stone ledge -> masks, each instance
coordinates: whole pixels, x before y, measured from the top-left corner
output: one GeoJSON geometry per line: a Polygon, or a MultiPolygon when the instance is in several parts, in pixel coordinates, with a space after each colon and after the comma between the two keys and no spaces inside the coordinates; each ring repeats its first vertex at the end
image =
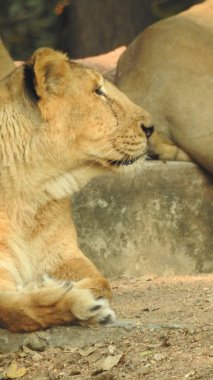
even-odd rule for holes
{"type": "MultiPolygon", "coordinates": [[[[41,352],[45,350],[49,347],[64,347],[68,346],[73,348],[78,347],[82,347],[103,342],[110,343],[114,338],[116,333],[116,339],[119,339],[127,335],[132,329],[137,327],[134,321],[132,323],[132,327],[128,328],[123,327],[122,326],[114,327],[110,325],[109,326],[93,328],[84,328],[80,326],[59,326],[45,331],[41,331],[30,333],[12,333],[6,330],[0,329],[0,353],[7,353],[12,351],[16,351],[25,346],[32,350],[41,352]]],[[[127,327],[128,327],[128,322],[126,322],[127,327]]]]}
{"type": "Polygon", "coordinates": [[[95,179],[74,197],[73,214],[77,227],[80,245],[82,249],[98,266],[107,276],[113,277],[124,274],[131,275],[141,275],[148,272],[153,272],[159,275],[186,274],[201,272],[211,272],[213,268],[212,252],[213,248],[212,230],[213,222],[213,178],[202,170],[194,163],[149,161],[142,165],[141,171],[135,178],[129,177],[119,177],[111,175],[95,179]]]}

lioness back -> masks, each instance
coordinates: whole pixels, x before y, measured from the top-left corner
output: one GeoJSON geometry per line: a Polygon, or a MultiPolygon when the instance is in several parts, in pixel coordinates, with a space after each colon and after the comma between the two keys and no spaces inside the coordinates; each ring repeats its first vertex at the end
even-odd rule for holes
{"type": "Polygon", "coordinates": [[[173,17],[168,18],[150,26],[134,40],[120,58],[117,74],[117,85],[123,91],[137,104],[143,104],[153,115],[157,131],[150,140],[150,153],[164,160],[193,160],[213,174],[213,136],[212,132],[213,120],[212,102],[213,96],[213,55],[212,51],[213,41],[213,0],[209,0],[192,7],[188,10],[173,17]]]}

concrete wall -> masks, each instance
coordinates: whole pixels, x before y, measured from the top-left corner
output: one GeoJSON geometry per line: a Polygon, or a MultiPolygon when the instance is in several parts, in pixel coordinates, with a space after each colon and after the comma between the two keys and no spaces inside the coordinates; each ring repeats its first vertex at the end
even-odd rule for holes
{"type": "Polygon", "coordinates": [[[194,163],[166,162],[147,161],[141,168],[141,172],[135,177],[108,175],[94,180],[75,196],[73,207],[73,215],[76,222],[79,238],[79,243],[82,249],[98,266],[107,276],[114,277],[122,274],[141,275],[146,273],[167,274],[178,274],[202,272],[213,272],[213,178],[202,171],[194,163]]]}

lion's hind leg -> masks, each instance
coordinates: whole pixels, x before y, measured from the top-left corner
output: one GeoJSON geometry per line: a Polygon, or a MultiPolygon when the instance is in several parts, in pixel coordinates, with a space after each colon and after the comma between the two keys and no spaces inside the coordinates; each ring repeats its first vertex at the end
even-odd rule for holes
{"type": "Polygon", "coordinates": [[[101,299],[96,299],[89,289],[78,288],[77,283],[73,283],[68,281],[60,281],[48,278],[45,278],[42,282],[37,284],[33,283],[24,287],[18,286],[16,290],[0,290],[0,325],[7,328],[12,331],[34,331],[61,324],[69,324],[70,322],[79,321],[83,324],[105,323],[104,322],[114,318],[114,314],[109,307],[108,301],[101,299]]]}
{"type": "Polygon", "coordinates": [[[161,134],[156,131],[151,137],[149,140],[148,151],[149,158],[150,157],[159,159],[163,161],[192,161],[191,157],[173,142],[161,134]]]}

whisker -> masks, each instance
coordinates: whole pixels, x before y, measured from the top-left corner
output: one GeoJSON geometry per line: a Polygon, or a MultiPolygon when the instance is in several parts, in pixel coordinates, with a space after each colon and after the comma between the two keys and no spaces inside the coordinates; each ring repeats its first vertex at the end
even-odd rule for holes
{"type": "MultiPolygon", "coordinates": [[[[111,152],[112,153],[116,152],[114,150],[113,148],[112,150],[110,150],[96,159],[95,161],[88,166],[86,167],[89,168],[90,168],[98,162],[99,160],[104,158],[107,157],[110,159],[111,152]]],[[[115,161],[117,162],[123,159],[124,158],[126,158],[122,155],[115,161]]]]}

